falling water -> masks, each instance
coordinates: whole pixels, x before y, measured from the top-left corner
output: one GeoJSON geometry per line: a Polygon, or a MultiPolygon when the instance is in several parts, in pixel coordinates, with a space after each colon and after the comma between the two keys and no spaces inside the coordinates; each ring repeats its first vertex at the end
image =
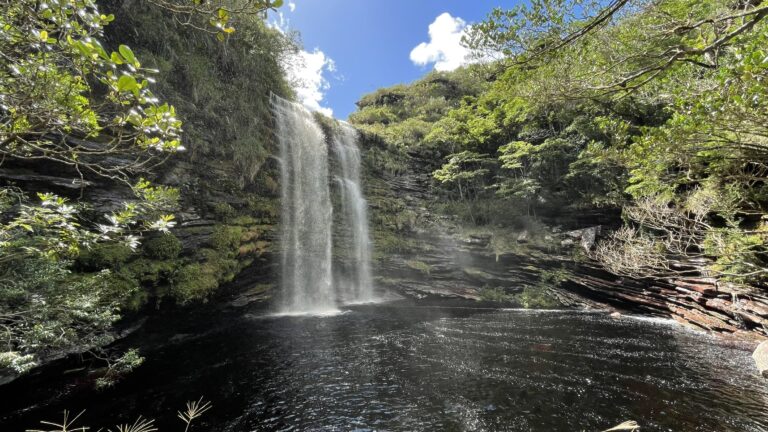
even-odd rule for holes
{"type": "Polygon", "coordinates": [[[347,279],[339,281],[342,299],[348,303],[370,302],[373,297],[373,289],[370,265],[371,249],[367,216],[367,203],[361,190],[360,171],[361,158],[359,149],[357,145],[358,137],[357,131],[347,124],[342,123],[341,130],[334,139],[334,150],[338,159],[341,172],[338,178],[341,188],[341,202],[345,220],[350,232],[351,244],[349,251],[352,266],[347,279]]]}
{"type": "Polygon", "coordinates": [[[321,129],[308,111],[298,104],[273,96],[272,103],[276,118],[277,134],[281,149],[282,229],[282,297],[280,307],[282,313],[328,313],[337,310],[336,296],[332,282],[332,209],[328,179],[328,149],[321,129]]]}

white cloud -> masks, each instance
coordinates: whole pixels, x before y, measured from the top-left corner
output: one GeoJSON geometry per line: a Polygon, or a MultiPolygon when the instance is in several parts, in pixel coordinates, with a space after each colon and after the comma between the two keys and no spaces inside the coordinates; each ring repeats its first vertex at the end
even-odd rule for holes
{"type": "Polygon", "coordinates": [[[462,18],[452,16],[447,12],[438,16],[428,29],[430,41],[421,43],[411,51],[410,58],[415,65],[424,66],[433,63],[436,71],[450,71],[462,66],[473,62],[469,49],[461,45],[462,37],[470,27],[462,18]]]}
{"type": "Polygon", "coordinates": [[[288,33],[290,29],[290,20],[286,18],[282,12],[278,12],[273,15],[271,19],[267,21],[267,26],[276,30],[284,34],[288,33]]]}
{"type": "MultiPolygon", "coordinates": [[[[291,29],[290,23],[290,18],[287,17],[287,13],[284,13],[285,9],[281,8],[276,10],[268,12],[268,18],[266,21],[267,26],[277,30],[286,35],[291,29]]],[[[296,3],[292,1],[287,2],[288,9],[291,13],[295,12],[296,8],[296,3]]]]}
{"type": "MultiPolygon", "coordinates": [[[[330,72],[337,80],[335,62],[319,49],[315,48],[312,52],[301,50],[282,59],[282,63],[289,82],[296,92],[297,99],[308,109],[312,111],[317,111],[329,116],[333,115],[332,109],[321,105],[325,95],[325,93],[330,87],[330,83],[325,74],[330,72]]],[[[279,11],[267,22],[268,26],[285,34],[291,33],[290,22],[283,12],[279,11]]],[[[295,11],[296,3],[290,0],[287,5],[291,12],[295,11]]]]}
{"type": "Polygon", "coordinates": [[[325,72],[334,72],[336,68],[333,60],[326,56],[324,52],[316,48],[314,51],[310,52],[302,50],[284,60],[284,65],[289,81],[295,89],[298,99],[308,110],[317,111],[329,116],[333,115],[332,109],[321,105],[326,92],[331,86],[325,76],[325,72]]]}

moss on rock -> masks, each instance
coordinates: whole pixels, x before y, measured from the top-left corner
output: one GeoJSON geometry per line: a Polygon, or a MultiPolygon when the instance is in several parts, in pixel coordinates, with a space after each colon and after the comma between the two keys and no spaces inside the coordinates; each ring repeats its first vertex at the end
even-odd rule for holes
{"type": "Polygon", "coordinates": [[[133,250],[124,244],[120,243],[102,243],[91,246],[89,249],[82,250],[77,259],[77,263],[83,270],[90,271],[96,271],[104,269],[118,269],[130,259],[134,254],[133,250]]]}
{"type": "Polygon", "coordinates": [[[178,257],[182,249],[182,245],[179,239],[172,233],[168,233],[152,238],[146,241],[143,246],[143,251],[144,255],[153,258],[163,260],[170,259],[174,259],[178,257]]]}
{"type": "Polygon", "coordinates": [[[170,286],[170,294],[179,304],[186,304],[195,301],[205,300],[219,285],[216,275],[212,272],[210,268],[198,263],[193,263],[180,268],[170,286]]]}

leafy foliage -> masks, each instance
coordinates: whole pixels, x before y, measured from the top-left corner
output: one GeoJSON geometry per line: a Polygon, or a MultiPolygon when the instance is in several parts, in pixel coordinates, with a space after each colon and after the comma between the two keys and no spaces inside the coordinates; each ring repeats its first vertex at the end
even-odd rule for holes
{"type": "Polygon", "coordinates": [[[159,102],[150,89],[152,71],[144,68],[128,46],[120,45],[118,51],[108,52],[100,41],[105,26],[114,20],[114,16],[101,14],[93,1],[44,3],[23,0],[15,2],[4,2],[0,8],[0,51],[5,65],[0,72],[1,112],[4,120],[0,126],[0,153],[8,157],[27,159],[42,159],[74,166],[78,172],[87,171],[116,178],[148,167],[180,148],[179,136],[181,123],[177,118],[174,107],[159,102]]]}
{"type": "Polygon", "coordinates": [[[142,0],[127,8],[123,1],[109,0],[104,6],[119,17],[105,32],[110,43],[130,43],[145,63],[156,70],[157,92],[177,108],[178,115],[184,119],[184,146],[187,150],[181,156],[196,164],[208,164],[213,169],[222,170],[221,177],[235,179],[234,188],[265,186],[269,156],[275,152],[269,94],[273,93],[282,97],[290,97],[292,92],[284,76],[283,66],[299,47],[295,41],[264,23],[260,13],[240,12],[245,7],[258,8],[267,1],[223,2],[207,2],[202,6],[215,12],[215,7],[230,2],[228,25],[236,29],[221,42],[198,29],[210,27],[204,15],[195,13],[191,26],[172,9],[155,7],[157,2],[189,4],[187,0],[142,0]],[[221,161],[227,161],[223,168],[221,161]]]}
{"type": "Polygon", "coordinates": [[[481,67],[487,74],[468,74],[472,68],[442,74],[448,80],[471,76],[478,85],[460,85],[450,104],[430,118],[424,114],[431,101],[419,98],[429,77],[410,86],[396,86],[364,97],[354,118],[387,141],[413,152],[426,150],[445,159],[432,174],[447,200],[442,207],[477,224],[489,223],[507,225],[514,222],[515,212],[555,215],[590,207],[623,207],[627,224],[592,254],[615,272],[639,277],[705,273],[733,283],[763,285],[768,267],[764,218],[766,211],[766,136],[768,64],[768,5],[763,1],[618,0],[609,2],[572,0],[534,0],[510,10],[495,9],[484,22],[474,25],[463,41],[480,56],[503,55],[501,61],[481,67]],[[489,219],[493,207],[484,204],[501,200],[518,209],[489,219]],[[411,119],[418,119],[420,129],[431,128],[425,135],[401,128],[411,119]]]}
{"type": "Polygon", "coordinates": [[[153,195],[146,184],[141,190],[145,191],[144,199],[127,205],[124,209],[105,216],[107,223],[94,225],[79,210],[65,199],[51,194],[39,194],[40,204],[31,203],[23,193],[10,189],[3,190],[0,208],[7,219],[0,223],[0,324],[4,342],[2,367],[10,367],[19,372],[25,371],[41,356],[59,353],[80,352],[98,348],[112,341],[111,327],[120,317],[121,306],[140,289],[136,282],[116,283],[116,272],[133,255],[138,245],[138,233],[158,224],[146,221],[143,217],[154,216],[167,202],[165,194],[153,195]],[[87,269],[88,273],[72,272],[73,268],[87,269]]]}
{"type": "Polygon", "coordinates": [[[182,245],[179,239],[173,234],[167,233],[151,239],[144,243],[144,254],[151,258],[163,260],[173,259],[177,258],[182,249],[182,245]]]}
{"type": "MultiPolygon", "coordinates": [[[[158,165],[181,150],[181,126],[175,107],[160,100],[155,94],[166,95],[175,102],[182,102],[188,117],[185,154],[193,160],[223,156],[238,162],[243,182],[255,179],[267,157],[269,88],[283,95],[290,93],[283,77],[279,54],[295,48],[293,42],[265,26],[260,16],[265,9],[280,6],[280,1],[210,2],[162,0],[134,3],[130,9],[107,1],[98,3],[118,14],[102,13],[93,0],[52,2],[3,2],[0,6],[0,54],[5,60],[0,71],[0,163],[55,166],[57,175],[71,175],[82,189],[104,178],[130,186],[136,197],[105,213],[97,204],[78,199],[44,193],[33,199],[12,186],[0,189],[0,321],[4,344],[0,351],[0,366],[21,373],[48,357],[91,350],[101,359],[100,347],[112,342],[112,327],[124,310],[139,308],[147,298],[171,295],[181,303],[204,298],[264,247],[243,251],[240,241],[228,240],[216,249],[204,249],[199,256],[180,258],[181,242],[169,231],[175,228],[179,199],[190,200],[189,186],[183,189],[153,185],[143,177],[156,178],[158,165]],[[187,279],[189,285],[179,284],[181,269],[197,264],[203,281],[187,279]],[[198,107],[188,107],[189,85],[210,109],[195,117],[198,107]],[[191,61],[166,61],[165,50],[173,45],[177,52],[192,51],[191,61]],[[200,22],[211,28],[227,46],[199,30],[200,22]],[[219,126],[232,122],[232,112],[244,113],[233,121],[244,126],[242,130],[219,126]],[[229,97],[230,88],[242,88],[241,97],[229,97]],[[139,247],[148,230],[159,233],[139,247]],[[192,72],[185,74],[177,68],[188,64],[192,72]],[[219,135],[233,129],[233,136],[219,135]],[[200,140],[202,132],[212,134],[200,140]]],[[[141,361],[130,352],[118,359],[104,358],[112,365],[100,384],[106,384],[141,361]]],[[[259,241],[256,235],[249,235],[246,246],[259,241]]]]}

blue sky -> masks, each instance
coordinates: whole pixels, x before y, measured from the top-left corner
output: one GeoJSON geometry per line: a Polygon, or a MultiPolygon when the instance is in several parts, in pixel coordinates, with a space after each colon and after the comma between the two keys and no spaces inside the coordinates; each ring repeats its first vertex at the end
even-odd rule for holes
{"type": "Polygon", "coordinates": [[[434,68],[449,70],[463,63],[465,53],[458,43],[463,27],[483,19],[495,5],[511,9],[518,0],[497,1],[461,0],[291,0],[280,9],[281,17],[273,13],[270,19],[276,25],[300,32],[306,52],[293,74],[300,81],[299,97],[309,108],[331,113],[338,118],[345,119],[355,108],[354,104],[361,96],[378,88],[413,81],[434,68]]]}

